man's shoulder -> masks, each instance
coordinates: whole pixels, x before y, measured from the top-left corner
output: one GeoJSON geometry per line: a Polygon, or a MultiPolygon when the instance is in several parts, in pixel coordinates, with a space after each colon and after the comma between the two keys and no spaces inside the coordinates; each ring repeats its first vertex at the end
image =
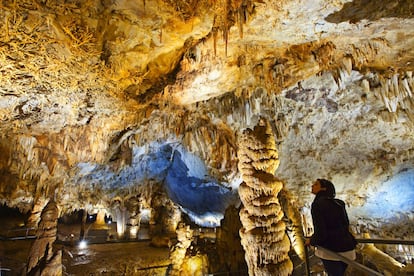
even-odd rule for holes
{"type": "Polygon", "coordinates": [[[339,199],[326,197],[323,197],[316,200],[311,204],[314,206],[332,206],[334,205],[345,206],[345,202],[339,199]]]}
{"type": "Polygon", "coordinates": [[[345,202],[343,200],[335,198],[336,199],[333,199],[334,202],[339,205],[344,207],[345,206],[345,202]]]}

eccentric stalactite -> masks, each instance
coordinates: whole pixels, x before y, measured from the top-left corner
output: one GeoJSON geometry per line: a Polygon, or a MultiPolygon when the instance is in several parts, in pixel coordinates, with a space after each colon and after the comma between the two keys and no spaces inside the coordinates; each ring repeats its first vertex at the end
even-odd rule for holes
{"type": "Polygon", "coordinates": [[[29,255],[27,267],[27,275],[46,275],[50,276],[57,275],[62,275],[62,263],[61,256],[62,258],[61,250],[56,250],[53,248],[53,244],[56,240],[57,228],[59,213],[58,207],[54,201],[49,201],[49,202],[42,211],[41,218],[36,235],[37,237],[32,246],[29,255]]]}
{"type": "Polygon", "coordinates": [[[238,155],[239,159],[239,168],[244,182],[240,185],[239,193],[243,206],[240,212],[240,218],[243,226],[240,231],[241,241],[243,247],[245,251],[245,257],[248,267],[249,275],[290,275],[293,269],[293,265],[288,255],[290,248],[290,242],[285,232],[286,226],[282,219],[284,215],[278,199],[278,194],[283,187],[283,183],[273,175],[279,164],[278,153],[273,135],[272,129],[268,121],[262,118],[254,130],[248,129],[243,132],[240,138],[238,155]]]}

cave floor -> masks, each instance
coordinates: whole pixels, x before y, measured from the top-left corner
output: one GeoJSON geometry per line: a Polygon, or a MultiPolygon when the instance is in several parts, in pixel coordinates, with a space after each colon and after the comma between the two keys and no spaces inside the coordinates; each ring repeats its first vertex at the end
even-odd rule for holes
{"type": "MultiPolygon", "coordinates": [[[[148,232],[148,225],[143,225],[134,239],[127,235],[121,239],[117,239],[116,224],[97,225],[93,223],[85,224],[85,239],[87,243],[85,247],[81,247],[79,242],[80,224],[58,224],[58,239],[55,244],[56,248],[62,250],[63,275],[86,275],[90,276],[99,275],[168,275],[168,269],[170,264],[168,247],[155,247],[151,245],[148,232]]],[[[34,232],[25,228],[21,222],[9,217],[3,220],[3,224],[0,228],[0,237],[6,237],[13,240],[0,239],[0,276],[25,275],[25,268],[29,252],[34,239],[34,232]],[[26,235],[30,239],[23,239],[26,235]]],[[[315,258],[311,258],[312,275],[322,275],[319,261],[315,258]]],[[[296,262],[294,276],[304,275],[304,267],[296,262]]],[[[226,275],[237,275],[231,273],[226,275]]],[[[215,275],[224,275],[220,273],[215,275]]]]}
{"type": "MultiPolygon", "coordinates": [[[[62,251],[63,275],[165,275],[170,263],[169,258],[169,252],[168,248],[158,248],[150,246],[148,241],[142,242],[131,242],[96,244],[88,244],[85,249],[77,246],[57,245],[62,251]]],[[[17,240],[13,241],[0,241],[0,257],[2,272],[0,275],[24,275],[24,271],[32,240],[17,240]]]]}
{"type": "MultiPolygon", "coordinates": [[[[155,247],[150,245],[150,241],[148,237],[148,228],[144,227],[139,231],[137,236],[134,240],[128,237],[121,239],[116,239],[116,225],[97,226],[93,224],[87,224],[85,228],[85,239],[87,242],[85,246],[80,246],[79,240],[80,224],[71,224],[69,225],[59,224],[58,229],[58,239],[55,244],[55,247],[62,250],[63,275],[86,275],[90,276],[97,275],[166,275],[169,264],[169,247],[155,247]]],[[[34,240],[33,236],[33,232],[23,227],[18,227],[19,222],[12,222],[10,217],[0,230],[0,249],[0,276],[17,275],[24,275],[26,263],[31,246],[34,240]],[[27,235],[28,239],[24,239],[27,235]]]]}

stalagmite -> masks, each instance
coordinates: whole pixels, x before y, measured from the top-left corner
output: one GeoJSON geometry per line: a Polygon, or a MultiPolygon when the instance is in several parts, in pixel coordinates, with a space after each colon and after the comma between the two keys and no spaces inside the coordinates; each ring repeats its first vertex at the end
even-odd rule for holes
{"type": "Polygon", "coordinates": [[[191,230],[189,226],[184,224],[185,223],[180,223],[177,228],[176,232],[177,234],[177,243],[173,247],[171,251],[170,256],[172,266],[170,274],[171,276],[180,275],[187,275],[182,272],[182,267],[185,261],[187,250],[190,246],[192,242],[193,238],[193,230],[191,230]]]}
{"type": "Polygon", "coordinates": [[[62,275],[62,268],[61,251],[52,247],[56,239],[58,216],[58,208],[54,201],[50,201],[45,207],[42,212],[36,235],[37,237],[32,246],[29,255],[27,267],[27,275],[46,275],[44,276],[62,275]]]}
{"type": "Polygon", "coordinates": [[[106,214],[105,210],[101,209],[99,209],[97,213],[95,224],[98,225],[105,225],[105,214],[106,214]]]}
{"type": "Polygon", "coordinates": [[[115,213],[117,229],[118,238],[124,238],[126,228],[127,214],[127,210],[125,206],[120,206],[116,208],[115,213]]]}
{"type": "Polygon", "coordinates": [[[279,163],[278,154],[272,130],[268,121],[262,118],[254,130],[248,129],[244,131],[240,138],[238,155],[239,161],[239,169],[243,178],[243,182],[239,189],[239,195],[242,202],[243,206],[240,212],[240,218],[243,226],[240,231],[241,241],[243,247],[245,251],[245,257],[248,267],[249,275],[290,275],[293,269],[293,265],[288,255],[290,244],[289,240],[285,232],[286,226],[282,220],[283,216],[283,212],[278,199],[278,194],[283,187],[283,183],[276,178],[273,174],[278,167],[279,163]]]}
{"type": "Polygon", "coordinates": [[[216,244],[218,249],[217,251],[219,256],[218,261],[220,263],[213,263],[218,267],[218,271],[246,271],[246,264],[244,258],[245,253],[241,245],[239,235],[237,234],[241,227],[242,227],[239,216],[238,217],[239,210],[233,206],[231,206],[225,210],[226,212],[222,221],[221,222],[221,226],[217,230],[217,237],[216,244]]]}
{"type": "Polygon", "coordinates": [[[35,203],[32,209],[30,217],[28,218],[27,225],[25,225],[29,228],[37,228],[40,220],[42,211],[47,204],[48,203],[48,199],[42,196],[40,196],[35,202],[35,203]]]}
{"type": "Polygon", "coordinates": [[[141,218],[140,207],[140,202],[138,197],[131,197],[127,202],[127,206],[130,216],[129,215],[130,233],[130,238],[136,238],[140,227],[141,218]]]}

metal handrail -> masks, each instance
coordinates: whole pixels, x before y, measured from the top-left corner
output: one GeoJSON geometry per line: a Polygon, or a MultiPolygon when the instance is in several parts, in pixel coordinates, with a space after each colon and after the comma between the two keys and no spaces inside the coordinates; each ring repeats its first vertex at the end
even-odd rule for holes
{"type": "MultiPolygon", "coordinates": [[[[327,252],[328,253],[330,253],[342,261],[352,266],[356,266],[356,267],[365,271],[366,272],[370,273],[370,275],[383,275],[355,261],[348,259],[345,257],[327,249],[319,246],[317,246],[319,250],[320,249],[327,252]],[[369,271],[366,270],[368,269],[369,271]]],[[[372,239],[368,238],[364,239],[362,238],[358,238],[355,240],[359,243],[363,243],[386,244],[395,244],[414,245],[414,241],[412,240],[408,240],[386,239],[372,239]]],[[[309,260],[309,254],[308,249],[309,248],[305,247],[306,259],[304,262],[306,271],[306,275],[310,275],[309,260]]]]}
{"type": "Polygon", "coordinates": [[[27,227],[25,228],[9,229],[7,232],[5,237],[2,237],[2,239],[7,240],[19,240],[32,239],[36,238],[36,235],[29,235],[29,232],[35,230],[37,230],[33,227],[27,227]],[[10,236],[12,232],[13,233],[19,233],[24,232],[25,234],[21,236],[10,236]]]}
{"type": "Polygon", "coordinates": [[[322,251],[333,257],[337,258],[341,261],[347,263],[347,264],[365,272],[369,274],[368,275],[380,276],[384,275],[363,265],[355,261],[345,257],[337,253],[320,246],[317,246],[317,249],[322,251]]]}
{"type": "Polygon", "coordinates": [[[408,240],[384,239],[366,239],[358,238],[356,239],[358,243],[369,243],[388,244],[399,244],[410,245],[414,245],[414,241],[412,240],[408,240]]]}

